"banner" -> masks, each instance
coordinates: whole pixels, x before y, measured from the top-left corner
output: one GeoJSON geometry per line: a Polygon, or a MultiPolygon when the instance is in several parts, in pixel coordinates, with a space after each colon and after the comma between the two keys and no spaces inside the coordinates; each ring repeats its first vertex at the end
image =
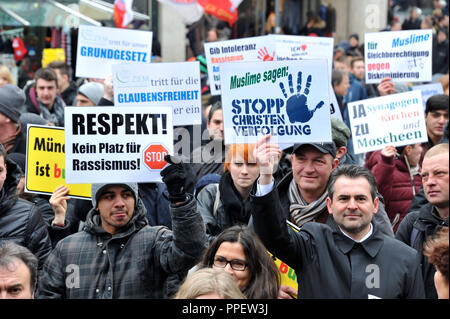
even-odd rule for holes
{"type": "Polygon", "coordinates": [[[186,125],[197,125],[201,124],[201,91],[199,61],[195,62],[159,63],[141,65],[131,64],[117,64],[112,67],[114,86],[114,100],[115,106],[168,106],[172,108],[173,112],[173,125],[177,126],[186,125]]]}
{"type": "Polygon", "coordinates": [[[112,73],[111,65],[124,62],[131,63],[150,63],[151,59],[152,37],[152,32],[136,30],[80,25],[78,33],[78,41],[76,67],[76,77],[95,78],[105,78],[112,73]]]}
{"type": "Polygon", "coordinates": [[[393,82],[429,82],[432,78],[432,29],[425,30],[391,31],[365,34],[365,79],[367,84],[374,83],[379,83],[383,78],[388,77],[392,78],[393,82]]]}
{"type": "Polygon", "coordinates": [[[213,42],[209,42],[204,44],[211,93],[213,95],[221,95],[221,90],[220,71],[221,65],[231,62],[267,61],[273,61],[275,57],[275,49],[273,44],[269,37],[265,36],[258,37],[251,37],[242,39],[213,42]]]}
{"type": "Polygon", "coordinates": [[[268,134],[278,143],[284,144],[306,142],[328,142],[332,141],[329,104],[329,86],[326,60],[299,60],[301,61],[230,63],[221,65],[222,93],[224,132],[226,144],[245,143],[256,143],[261,136],[268,134]]]}
{"type": "Polygon", "coordinates": [[[25,192],[52,195],[54,190],[59,186],[65,184],[69,189],[68,195],[72,197],[84,199],[90,199],[91,195],[91,184],[66,184],[65,175],[65,141],[64,128],[52,127],[28,124],[27,131],[27,147],[25,177],[25,192]]]}
{"type": "Polygon", "coordinates": [[[425,122],[425,118],[420,91],[411,91],[402,93],[348,103],[348,107],[354,148],[356,154],[379,150],[388,145],[401,146],[425,142],[428,140],[425,122]]]}
{"type": "Polygon", "coordinates": [[[420,90],[422,95],[423,108],[425,112],[427,99],[431,97],[431,96],[439,94],[444,94],[442,84],[439,82],[435,83],[427,84],[423,85],[413,86],[411,88],[413,91],[418,90],[420,90]]]}
{"type": "Polygon", "coordinates": [[[157,182],[161,181],[160,171],[168,164],[163,158],[167,154],[173,154],[173,140],[172,109],[165,107],[66,107],[65,111],[66,135],[66,180],[73,183],[157,182]]]}

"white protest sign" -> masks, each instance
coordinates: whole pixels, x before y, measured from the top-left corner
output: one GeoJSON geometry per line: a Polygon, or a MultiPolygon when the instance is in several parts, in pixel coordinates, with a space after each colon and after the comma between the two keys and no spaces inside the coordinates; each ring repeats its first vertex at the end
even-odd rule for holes
{"type": "Polygon", "coordinates": [[[114,86],[114,102],[115,106],[170,106],[173,111],[173,125],[196,125],[201,124],[201,91],[199,62],[181,62],[177,63],[157,63],[141,65],[131,64],[117,64],[112,67],[114,86]]]}
{"type": "Polygon", "coordinates": [[[223,115],[225,144],[244,143],[256,143],[259,137],[270,133],[273,141],[283,144],[305,142],[331,142],[331,124],[329,106],[327,66],[326,60],[302,60],[298,61],[230,63],[221,65],[223,115]]]}
{"type": "MultiPolygon", "coordinates": [[[[333,61],[334,39],[329,37],[315,37],[305,36],[283,35],[267,35],[273,42],[275,46],[276,58],[277,61],[313,59],[327,59],[329,83],[331,83],[331,78],[333,61]]],[[[342,120],[342,116],[332,86],[330,85],[330,90],[329,94],[330,98],[330,111],[332,116],[342,120]]]]}
{"type": "Polygon", "coordinates": [[[65,132],[66,154],[66,183],[106,183],[129,182],[148,182],[161,181],[160,171],[168,164],[164,161],[164,155],[173,153],[173,142],[172,109],[167,107],[115,107],[66,107],[65,112],[66,128],[65,132]]]}
{"type": "Polygon", "coordinates": [[[150,63],[151,59],[152,36],[152,32],[136,30],[79,25],[76,67],[76,76],[90,78],[105,78],[111,74],[111,65],[124,62],[131,63],[150,63]]]}
{"type": "Polygon", "coordinates": [[[220,66],[225,63],[234,62],[263,61],[273,61],[275,55],[273,42],[266,36],[260,36],[241,39],[204,43],[204,44],[211,94],[214,95],[218,95],[221,93],[220,66]]]}
{"type": "Polygon", "coordinates": [[[379,150],[388,145],[399,146],[408,145],[428,141],[421,95],[420,91],[411,91],[402,93],[348,103],[348,107],[355,154],[379,150]]]}
{"type": "Polygon", "coordinates": [[[391,31],[365,34],[365,79],[367,84],[374,83],[379,83],[383,78],[388,77],[392,78],[393,82],[424,82],[431,81],[432,77],[432,30],[409,30],[407,31],[391,31]]]}
{"type": "Polygon", "coordinates": [[[439,94],[443,94],[443,88],[441,82],[427,84],[423,85],[413,86],[411,88],[413,91],[418,90],[420,90],[422,95],[423,108],[425,111],[427,99],[431,97],[431,96],[439,94]]]}

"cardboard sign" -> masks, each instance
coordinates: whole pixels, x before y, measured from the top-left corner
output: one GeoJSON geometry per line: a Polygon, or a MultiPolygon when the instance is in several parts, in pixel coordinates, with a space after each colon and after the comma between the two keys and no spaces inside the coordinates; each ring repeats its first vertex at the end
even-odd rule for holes
{"type": "Polygon", "coordinates": [[[273,61],[275,57],[275,52],[273,43],[268,36],[261,36],[257,37],[251,37],[242,39],[213,42],[209,42],[204,44],[211,93],[213,95],[221,95],[221,88],[220,71],[221,65],[232,62],[265,61],[273,61]]]}
{"type": "Polygon", "coordinates": [[[405,31],[369,33],[365,33],[365,79],[367,84],[374,83],[379,83],[384,77],[391,77],[393,82],[427,82],[432,80],[432,30],[409,30],[405,31]]]}
{"type": "Polygon", "coordinates": [[[79,26],[76,68],[76,76],[90,78],[105,78],[112,73],[111,65],[119,63],[150,63],[151,59],[152,36],[152,32],[126,29],[101,27],[82,25],[79,26]]]}
{"type": "Polygon", "coordinates": [[[300,60],[301,61],[231,63],[221,65],[223,115],[225,144],[246,143],[255,143],[262,136],[270,134],[272,141],[283,144],[305,142],[331,142],[331,130],[328,92],[329,86],[326,60],[300,60]]]}
{"type": "Polygon", "coordinates": [[[65,173],[65,137],[64,128],[61,128],[28,124],[27,131],[27,147],[25,177],[25,191],[31,193],[51,195],[58,186],[65,184],[69,189],[68,195],[72,197],[84,199],[90,199],[91,195],[91,184],[66,184],[65,173]]]}
{"type": "Polygon", "coordinates": [[[412,86],[411,88],[413,91],[418,90],[420,90],[422,95],[423,108],[425,112],[427,99],[431,97],[431,96],[444,93],[443,90],[442,84],[439,82],[437,83],[426,84],[424,85],[412,86]]]}
{"type": "Polygon", "coordinates": [[[173,140],[172,109],[167,107],[91,107],[87,108],[79,107],[66,107],[65,111],[66,129],[66,179],[72,183],[83,183],[150,182],[161,181],[160,171],[168,164],[164,161],[165,154],[173,154],[173,140]]]}
{"type": "Polygon", "coordinates": [[[112,66],[114,86],[114,102],[115,106],[170,106],[173,111],[173,125],[194,125],[201,124],[201,95],[199,61],[195,62],[165,63],[158,63],[141,65],[131,64],[117,64],[112,66]]]}
{"type": "Polygon", "coordinates": [[[399,146],[407,145],[424,142],[428,140],[422,103],[421,91],[411,91],[403,93],[391,95],[349,103],[348,107],[355,154],[379,150],[388,145],[399,146]]]}

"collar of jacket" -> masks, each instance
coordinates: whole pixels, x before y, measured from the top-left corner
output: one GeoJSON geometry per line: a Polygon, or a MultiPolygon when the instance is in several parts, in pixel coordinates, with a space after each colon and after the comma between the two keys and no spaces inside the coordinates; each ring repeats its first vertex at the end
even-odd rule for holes
{"type": "Polygon", "coordinates": [[[362,242],[358,243],[349,238],[342,233],[334,219],[331,214],[328,219],[326,224],[330,226],[333,231],[333,236],[336,244],[339,249],[342,253],[347,254],[351,251],[353,247],[357,244],[361,245],[366,253],[373,259],[378,253],[383,245],[384,241],[381,232],[377,229],[376,223],[372,222],[373,231],[371,236],[362,242]]]}
{"type": "Polygon", "coordinates": [[[444,219],[440,218],[439,214],[436,209],[431,203],[428,203],[422,207],[419,212],[419,215],[417,219],[414,223],[414,227],[415,227],[421,231],[425,231],[427,227],[433,227],[433,230],[436,225],[448,226],[449,219],[448,218],[444,219]]]}
{"type": "MultiPolygon", "coordinates": [[[[145,226],[149,224],[146,217],[146,210],[144,205],[141,199],[139,198],[135,206],[134,212],[132,217],[128,223],[110,238],[121,238],[126,237],[138,231],[145,226]]],[[[97,235],[105,235],[110,236],[110,234],[104,230],[101,226],[101,222],[100,215],[99,211],[94,208],[92,208],[89,212],[86,219],[85,231],[92,234],[97,235]]]]}

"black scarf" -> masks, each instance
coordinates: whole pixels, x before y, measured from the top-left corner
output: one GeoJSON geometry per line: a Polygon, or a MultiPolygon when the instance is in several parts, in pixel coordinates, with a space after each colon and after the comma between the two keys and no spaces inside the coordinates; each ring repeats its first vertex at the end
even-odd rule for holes
{"type": "Polygon", "coordinates": [[[243,224],[247,225],[251,214],[251,207],[249,197],[244,203],[241,195],[236,188],[229,172],[228,171],[223,174],[219,183],[220,198],[224,209],[224,215],[220,219],[224,221],[224,228],[229,227],[238,224],[243,224]]]}

